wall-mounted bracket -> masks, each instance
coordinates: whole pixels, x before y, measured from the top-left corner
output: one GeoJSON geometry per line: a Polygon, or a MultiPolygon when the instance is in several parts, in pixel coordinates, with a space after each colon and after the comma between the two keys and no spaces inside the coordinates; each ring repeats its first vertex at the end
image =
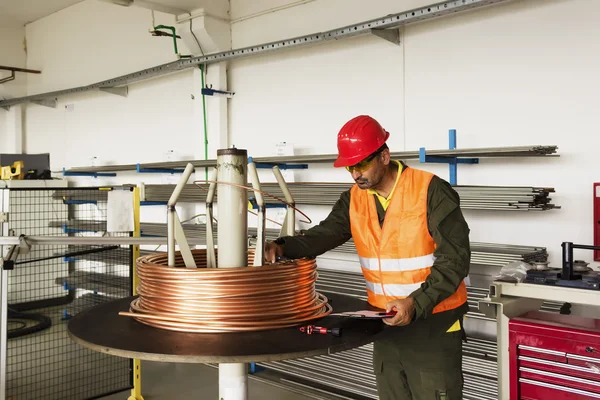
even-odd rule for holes
{"type": "MultiPolygon", "coordinates": [[[[281,170],[294,169],[308,169],[308,164],[287,164],[281,163],[255,162],[255,165],[257,169],[271,169],[276,166],[281,170]]],[[[253,162],[253,158],[249,156],[248,161],[249,162],[253,162]]]]}
{"type": "Polygon", "coordinates": [[[166,201],[140,201],[140,206],[166,206],[168,202],[166,201]]]}
{"type": "Polygon", "coordinates": [[[64,167],[62,172],[63,176],[85,176],[97,178],[98,177],[114,177],[118,175],[115,173],[110,173],[90,172],[67,172],[65,168],[64,167]]]}
{"type": "Polygon", "coordinates": [[[235,92],[229,91],[225,91],[214,89],[211,87],[206,87],[201,89],[201,91],[202,95],[209,96],[224,96],[228,98],[232,98],[235,94],[235,92]]]}
{"type": "Polygon", "coordinates": [[[400,36],[399,29],[395,28],[396,29],[372,29],[371,28],[370,33],[380,38],[390,42],[394,44],[399,45],[400,43],[400,36]]]}
{"type": "Polygon", "coordinates": [[[8,77],[0,79],[0,84],[5,83],[11,81],[15,79],[15,72],[13,69],[11,72],[11,75],[8,77]]]}
{"type": "MultiPolygon", "coordinates": [[[[449,157],[431,156],[426,154],[426,149],[423,147],[419,149],[419,161],[422,163],[445,163],[449,164],[449,183],[454,186],[457,185],[457,164],[479,164],[479,158],[467,158],[449,157]]],[[[456,130],[449,130],[449,149],[452,150],[456,149],[456,130]]]]}
{"type": "Polygon", "coordinates": [[[136,166],[136,172],[141,173],[168,173],[172,174],[177,173],[182,173],[185,171],[182,169],[178,169],[158,168],[142,168],[139,163],[136,166]]]}
{"type": "Polygon", "coordinates": [[[35,100],[31,100],[31,102],[39,105],[52,108],[56,108],[57,106],[57,99],[55,98],[53,99],[45,99],[35,100]]]}
{"type": "Polygon", "coordinates": [[[127,97],[128,93],[128,86],[121,86],[119,87],[103,87],[99,88],[99,90],[105,92],[124,97],[127,97]]]}

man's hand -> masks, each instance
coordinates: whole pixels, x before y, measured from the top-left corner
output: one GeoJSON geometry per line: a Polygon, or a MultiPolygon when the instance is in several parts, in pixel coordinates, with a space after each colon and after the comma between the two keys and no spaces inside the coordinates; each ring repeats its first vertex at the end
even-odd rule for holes
{"type": "Polygon", "coordinates": [[[265,261],[273,263],[276,262],[276,258],[279,257],[283,256],[283,247],[273,242],[266,242],[264,247],[265,261]]]}
{"type": "Polygon", "coordinates": [[[396,311],[396,316],[389,318],[384,318],[383,320],[385,324],[392,326],[401,326],[408,325],[411,321],[413,317],[415,311],[414,300],[413,298],[408,297],[404,299],[399,299],[391,301],[386,304],[386,312],[396,311]]]}

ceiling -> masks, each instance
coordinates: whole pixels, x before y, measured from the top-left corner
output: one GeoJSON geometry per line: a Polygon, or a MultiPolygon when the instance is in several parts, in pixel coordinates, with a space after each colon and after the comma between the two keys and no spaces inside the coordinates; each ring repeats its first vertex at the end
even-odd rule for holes
{"type": "Polygon", "coordinates": [[[25,24],[36,20],[82,1],[83,0],[0,0],[0,15],[20,24],[25,24]]]}
{"type": "MultiPolygon", "coordinates": [[[[0,0],[0,16],[6,17],[16,23],[24,25],[78,3],[82,1],[112,1],[110,0],[0,0]]],[[[142,5],[149,6],[153,4],[169,7],[180,10],[190,11],[198,8],[209,7],[213,7],[222,8],[228,5],[228,0],[134,0],[142,5]]],[[[116,3],[120,0],[114,0],[116,3]]]]}

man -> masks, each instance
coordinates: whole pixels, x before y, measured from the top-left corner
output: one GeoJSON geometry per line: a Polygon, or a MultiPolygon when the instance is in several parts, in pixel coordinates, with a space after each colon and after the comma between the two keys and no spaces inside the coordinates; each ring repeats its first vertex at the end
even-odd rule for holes
{"type": "Polygon", "coordinates": [[[403,163],[390,159],[390,151],[385,143],[390,135],[370,116],[359,116],[347,122],[338,133],[338,157],[333,166],[347,168],[356,183],[349,191],[343,193],[326,219],[300,236],[283,237],[266,244],[266,261],[274,261],[277,256],[292,258],[315,257],[340,245],[350,239],[354,240],[367,286],[368,301],[371,305],[397,313],[393,318],[383,320],[387,326],[381,338],[374,343],[374,368],[380,400],[455,400],[462,399],[462,318],[468,310],[466,288],[463,280],[468,275],[470,260],[469,229],[459,206],[459,197],[449,184],[431,173],[409,167],[403,163]]]}

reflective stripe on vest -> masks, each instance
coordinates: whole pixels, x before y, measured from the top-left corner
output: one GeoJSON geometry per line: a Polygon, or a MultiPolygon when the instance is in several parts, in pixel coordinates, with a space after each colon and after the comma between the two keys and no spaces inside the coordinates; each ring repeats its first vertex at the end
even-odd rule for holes
{"type": "MultiPolygon", "coordinates": [[[[435,262],[435,242],[429,233],[427,215],[427,201],[429,184],[433,176],[431,173],[406,167],[400,177],[386,212],[384,225],[380,227],[375,197],[356,185],[351,189],[350,202],[350,222],[352,235],[360,260],[367,287],[368,302],[375,307],[384,308],[389,301],[407,297],[420,288],[430,274],[432,266],[435,262]]],[[[456,292],[435,306],[434,313],[455,308],[465,303],[467,299],[466,285],[462,282],[456,292]]]]}
{"type": "Polygon", "coordinates": [[[377,295],[384,295],[384,288],[386,296],[402,297],[406,297],[416,290],[421,286],[421,283],[409,284],[387,284],[383,285],[379,283],[375,283],[366,281],[367,290],[372,292],[377,295]]]}
{"type": "Polygon", "coordinates": [[[434,264],[435,258],[433,253],[422,256],[400,259],[381,259],[381,261],[377,258],[373,258],[359,257],[361,266],[365,269],[373,271],[379,271],[381,266],[381,271],[385,272],[402,271],[410,271],[429,267],[434,264]]]}

